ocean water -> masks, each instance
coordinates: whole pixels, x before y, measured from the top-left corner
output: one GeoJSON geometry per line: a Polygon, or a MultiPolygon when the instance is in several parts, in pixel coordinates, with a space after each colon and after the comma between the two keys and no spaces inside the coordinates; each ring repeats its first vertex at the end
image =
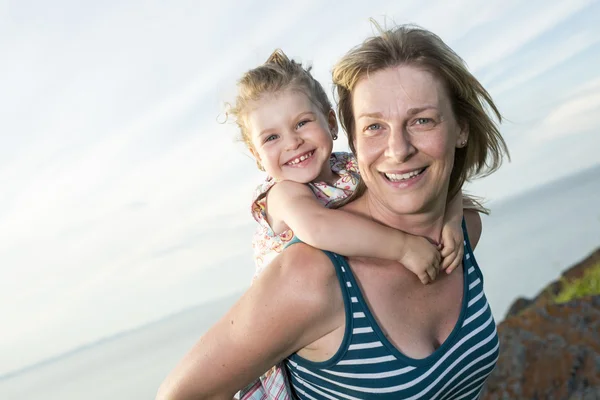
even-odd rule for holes
{"type": "Polygon", "coordinates": [[[239,296],[223,299],[182,312],[134,331],[128,332],[72,353],[56,360],[33,367],[21,373],[0,380],[0,400],[143,400],[150,400],[154,398],[159,385],[169,372],[198,339],[220,316],[224,314],[239,296]]]}
{"type": "Polygon", "coordinates": [[[561,272],[586,256],[600,246],[600,165],[575,175],[554,182],[498,204],[488,204],[492,215],[483,217],[483,230],[481,239],[475,252],[476,258],[483,272],[486,294],[497,322],[502,319],[517,296],[532,297],[541,291],[545,285],[559,277],[561,272]]]}
{"type": "MultiPolygon", "coordinates": [[[[585,256],[600,245],[600,166],[593,168],[497,204],[491,203],[492,215],[483,219],[483,234],[475,253],[478,262],[484,273],[486,293],[497,321],[502,319],[513,300],[519,296],[533,297],[549,282],[557,278],[564,269],[585,256]]],[[[35,399],[54,400],[101,400],[109,399],[138,400],[153,399],[160,382],[205,330],[234,303],[235,296],[188,310],[130,332],[125,333],[7,377],[0,379],[0,400],[31,400],[35,399]]]]}

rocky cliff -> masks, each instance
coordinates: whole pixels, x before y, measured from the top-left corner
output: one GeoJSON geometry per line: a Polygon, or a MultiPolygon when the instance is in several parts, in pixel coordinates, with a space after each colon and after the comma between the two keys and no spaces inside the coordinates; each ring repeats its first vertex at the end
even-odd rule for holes
{"type": "Polygon", "coordinates": [[[535,299],[518,299],[512,306],[505,320],[498,325],[501,349],[497,367],[489,378],[481,398],[486,400],[497,399],[600,399],[600,291],[596,291],[600,281],[600,248],[586,259],[564,272],[562,278],[548,285],[535,299]]]}

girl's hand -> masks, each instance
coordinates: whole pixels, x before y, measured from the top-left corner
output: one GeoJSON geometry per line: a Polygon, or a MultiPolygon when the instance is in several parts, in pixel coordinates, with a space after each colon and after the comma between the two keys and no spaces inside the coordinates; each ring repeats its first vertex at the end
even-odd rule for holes
{"type": "Polygon", "coordinates": [[[448,275],[461,264],[464,253],[464,248],[463,244],[464,238],[462,228],[460,223],[447,222],[443,227],[442,232],[442,241],[441,256],[443,257],[442,268],[448,275]]]}
{"type": "Polygon", "coordinates": [[[403,248],[403,253],[398,261],[417,276],[423,284],[427,284],[435,280],[440,269],[441,257],[440,251],[431,243],[425,238],[408,234],[404,234],[402,250],[403,248]]]}

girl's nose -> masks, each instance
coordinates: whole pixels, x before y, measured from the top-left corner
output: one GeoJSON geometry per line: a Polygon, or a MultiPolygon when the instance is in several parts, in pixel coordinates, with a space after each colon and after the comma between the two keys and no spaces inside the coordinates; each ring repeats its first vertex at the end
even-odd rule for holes
{"type": "Polygon", "coordinates": [[[301,137],[301,136],[295,133],[290,133],[292,134],[289,134],[286,140],[286,149],[290,150],[294,150],[300,147],[304,142],[304,141],[301,137]]]}

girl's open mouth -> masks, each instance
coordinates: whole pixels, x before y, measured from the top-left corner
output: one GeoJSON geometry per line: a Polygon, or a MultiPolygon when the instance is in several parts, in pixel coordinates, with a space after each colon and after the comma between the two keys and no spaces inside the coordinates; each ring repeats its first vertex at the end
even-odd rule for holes
{"type": "Polygon", "coordinates": [[[315,149],[305,153],[285,163],[284,165],[291,166],[299,166],[305,163],[305,161],[310,159],[314,154],[315,149]]]}

